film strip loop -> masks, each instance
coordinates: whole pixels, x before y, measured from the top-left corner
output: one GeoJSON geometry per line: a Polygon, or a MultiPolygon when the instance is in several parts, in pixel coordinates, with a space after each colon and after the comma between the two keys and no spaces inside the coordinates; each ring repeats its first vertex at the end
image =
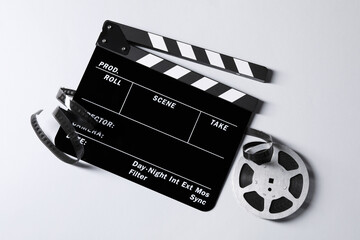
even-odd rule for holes
{"type": "MultiPolygon", "coordinates": [[[[45,133],[40,126],[36,117],[43,111],[41,110],[31,115],[31,124],[36,134],[42,143],[58,158],[66,163],[73,164],[77,163],[84,155],[84,147],[80,142],[79,137],[66,114],[64,110],[58,107],[54,110],[53,115],[54,117],[66,134],[73,148],[77,159],[75,159],[67,155],[57,148],[53,142],[49,138],[45,133]]],[[[86,109],[79,104],[72,100],[72,98],[76,91],[71,89],[64,88],[60,88],[56,96],[57,99],[68,109],[67,113],[70,114],[71,118],[80,124],[89,128],[89,129],[93,129],[96,125],[96,121],[87,113],[86,109]]]]}
{"type": "Polygon", "coordinates": [[[243,155],[245,159],[250,160],[254,162],[259,165],[266,163],[271,161],[271,159],[273,152],[273,141],[271,136],[263,132],[253,129],[249,128],[247,131],[247,135],[253,136],[264,140],[264,142],[258,142],[260,141],[252,142],[248,143],[243,146],[243,155]]]}
{"type": "Polygon", "coordinates": [[[61,102],[68,110],[76,116],[76,120],[79,121],[79,124],[90,129],[92,129],[96,126],[97,122],[88,114],[86,109],[83,107],[71,98],[75,95],[76,91],[71,89],[65,88],[60,88],[56,96],[57,100],[61,102]]]}

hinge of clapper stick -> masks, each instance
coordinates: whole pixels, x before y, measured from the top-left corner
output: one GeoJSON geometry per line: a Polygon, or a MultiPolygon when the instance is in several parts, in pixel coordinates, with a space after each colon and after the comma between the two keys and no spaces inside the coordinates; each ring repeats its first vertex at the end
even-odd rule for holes
{"type": "Polygon", "coordinates": [[[180,81],[193,86],[248,110],[252,112],[255,111],[258,100],[255,98],[221,83],[215,81],[195,72],[173,63],[141,49],[135,46],[140,46],[162,52],[209,66],[218,69],[260,81],[265,83],[268,72],[267,68],[259,65],[218,53],[182,42],[128,26],[110,21],[105,21],[102,31],[97,41],[97,45],[108,50],[122,55],[123,57],[174,78],[180,81]]]}

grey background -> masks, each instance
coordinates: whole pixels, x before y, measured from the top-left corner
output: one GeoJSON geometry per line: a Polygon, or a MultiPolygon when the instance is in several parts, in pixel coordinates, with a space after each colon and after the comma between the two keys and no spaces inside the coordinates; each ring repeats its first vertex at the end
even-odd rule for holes
{"type": "MultiPolygon", "coordinates": [[[[188,1],[120,1],[0,1],[0,80],[1,84],[0,107],[0,239],[290,239],[360,239],[359,151],[360,117],[359,77],[360,49],[360,1],[216,1],[212,0],[188,1]],[[37,139],[30,126],[30,114],[44,107],[44,115],[49,116],[56,105],[55,94],[60,86],[76,88],[92,53],[103,22],[106,18],[267,66],[274,71],[271,84],[263,84],[196,65],[190,65],[193,69],[262,99],[265,103],[250,126],[269,133],[301,154],[312,167],[314,175],[314,194],[309,205],[297,218],[282,222],[265,221],[254,216],[240,206],[233,192],[231,174],[226,183],[216,207],[208,213],[201,212],[95,167],[83,168],[67,165],[57,160],[37,139]]],[[[56,124],[49,124],[48,129],[56,129],[56,124]]]]}

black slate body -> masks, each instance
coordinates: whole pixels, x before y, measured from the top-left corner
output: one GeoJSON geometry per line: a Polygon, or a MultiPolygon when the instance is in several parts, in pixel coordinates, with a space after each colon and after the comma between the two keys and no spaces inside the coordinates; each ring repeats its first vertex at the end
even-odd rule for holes
{"type": "MultiPolygon", "coordinates": [[[[221,191],[246,128],[251,118],[252,112],[233,103],[223,99],[155,70],[133,61],[126,57],[107,50],[101,46],[97,46],[89,63],[75,95],[73,99],[86,108],[91,115],[99,122],[95,129],[90,130],[74,122],[72,123],[83,140],[85,151],[83,160],[108,171],[203,211],[209,211],[214,207],[221,191]]],[[[63,131],[59,130],[55,140],[57,146],[66,153],[73,154],[72,147],[68,142],[63,131]]],[[[133,46],[128,51],[132,51],[133,46]]]]}

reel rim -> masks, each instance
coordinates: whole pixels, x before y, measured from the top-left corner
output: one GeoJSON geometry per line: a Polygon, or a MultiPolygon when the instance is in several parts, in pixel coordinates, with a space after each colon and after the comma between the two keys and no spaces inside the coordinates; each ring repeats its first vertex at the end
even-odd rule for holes
{"type": "MultiPolygon", "coordinates": [[[[293,150],[285,145],[277,143],[273,143],[274,150],[270,162],[259,165],[252,161],[247,159],[243,156],[237,161],[233,175],[232,185],[237,199],[243,207],[249,212],[261,218],[271,220],[278,220],[286,218],[290,216],[299,210],[306,200],[308,196],[310,187],[310,179],[309,172],[305,163],[301,157],[293,150]],[[282,197],[285,197],[292,202],[292,206],[286,210],[276,213],[270,213],[269,209],[272,201],[280,198],[276,198],[270,201],[267,199],[270,197],[264,197],[261,192],[256,191],[256,187],[248,187],[251,185],[255,185],[254,175],[260,175],[260,172],[254,173],[262,168],[266,168],[271,165],[277,165],[278,171],[285,173],[292,173],[285,176],[288,176],[288,183],[286,191],[286,195],[278,194],[282,197]],[[244,194],[254,191],[264,199],[264,208],[261,212],[255,208],[245,199],[244,194]],[[298,164],[298,168],[290,171],[286,170],[278,161],[279,152],[283,152],[291,156],[296,162],[298,164]],[[300,196],[297,198],[292,195],[289,190],[290,183],[290,179],[300,174],[302,175],[302,188],[300,196]],[[254,172],[252,178],[251,184],[244,187],[240,187],[240,177],[242,168],[246,163],[254,172]]],[[[262,183],[265,179],[269,179],[269,177],[263,176],[262,183]]]]}

